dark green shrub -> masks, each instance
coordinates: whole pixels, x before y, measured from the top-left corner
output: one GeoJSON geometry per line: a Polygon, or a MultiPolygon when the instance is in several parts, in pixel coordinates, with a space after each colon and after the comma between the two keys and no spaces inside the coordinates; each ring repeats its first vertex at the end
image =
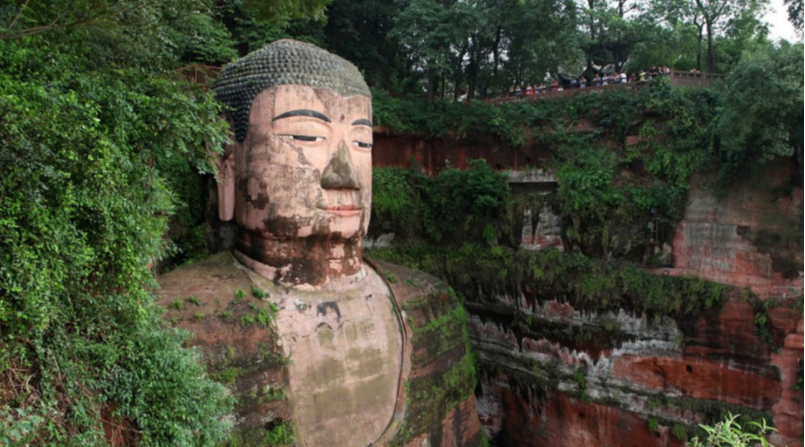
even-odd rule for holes
{"type": "Polygon", "coordinates": [[[137,433],[141,445],[209,446],[224,438],[228,425],[221,418],[231,407],[222,387],[209,380],[190,352],[182,347],[184,335],[162,329],[152,290],[156,283],[149,267],[166,252],[163,242],[168,216],[176,209],[174,192],[159,167],[166,158],[180,158],[202,173],[211,171],[205,146],[219,148],[226,133],[217,119],[218,108],[210,95],[142,71],[122,69],[93,71],[81,68],[78,60],[43,41],[33,39],[24,44],[0,40],[0,165],[3,173],[0,182],[0,373],[3,377],[0,415],[13,415],[0,429],[42,417],[45,422],[28,426],[27,442],[38,445],[105,445],[101,419],[111,417],[137,433]]]}

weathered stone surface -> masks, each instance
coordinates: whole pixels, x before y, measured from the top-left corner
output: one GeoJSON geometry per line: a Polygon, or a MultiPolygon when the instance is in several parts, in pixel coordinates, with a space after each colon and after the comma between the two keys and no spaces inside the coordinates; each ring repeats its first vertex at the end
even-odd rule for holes
{"type": "Polygon", "coordinates": [[[388,129],[375,127],[373,157],[373,167],[408,167],[412,164],[421,167],[427,174],[435,174],[449,167],[465,169],[469,160],[483,158],[496,170],[519,170],[531,172],[535,175],[528,181],[552,181],[556,176],[546,172],[536,175],[543,164],[542,160],[548,158],[547,148],[537,144],[531,144],[516,148],[509,148],[498,150],[503,144],[500,140],[488,134],[479,134],[471,132],[461,138],[451,135],[438,138],[427,138],[417,135],[399,135],[388,129]]]}
{"type": "Polygon", "coordinates": [[[404,321],[405,351],[409,360],[404,363],[403,375],[407,396],[398,400],[399,431],[386,441],[391,445],[403,445],[411,447],[434,446],[474,447],[481,445],[480,425],[476,409],[476,402],[473,393],[475,381],[474,365],[466,330],[466,317],[463,309],[444,283],[426,274],[410,269],[383,262],[375,262],[376,267],[388,280],[404,321]]]}
{"type": "Polygon", "coordinates": [[[168,308],[165,317],[175,325],[195,334],[190,344],[200,348],[211,374],[229,385],[236,397],[236,435],[246,445],[261,445],[265,432],[281,422],[293,422],[301,446],[352,446],[357,435],[381,432],[373,445],[412,445],[427,438],[431,445],[480,446],[480,428],[475,407],[471,356],[466,349],[465,320],[448,317],[464,313],[442,283],[424,274],[388,264],[379,265],[380,272],[395,281],[389,283],[395,302],[365,286],[357,300],[340,293],[312,293],[276,286],[238,263],[227,251],[159,277],[162,286],[159,304],[168,308]],[[332,358],[310,358],[304,349],[309,329],[316,334],[331,334],[332,358]],[[368,334],[383,321],[393,321],[403,341],[396,353],[374,351],[388,345],[380,334],[368,334]],[[257,318],[263,308],[268,315],[270,303],[278,308],[276,321],[263,326],[257,318]],[[341,426],[333,415],[354,412],[357,423],[341,426]],[[393,385],[374,384],[386,369],[392,372],[393,385]],[[255,297],[251,287],[257,287],[267,295],[262,300],[255,297]],[[365,307],[372,315],[362,315],[356,307],[365,307]],[[341,335],[348,348],[339,349],[341,335]],[[381,312],[384,299],[389,310],[381,312]],[[406,396],[406,382],[412,393],[406,396]]]}
{"type": "MultiPolygon", "coordinates": [[[[478,408],[485,431],[501,445],[562,447],[586,445],[616,447],[682,445],[670,432],[673,426],[694,428],[700,423],[714,423],[717,411],[732,411],[758,418],[771,416],[778,430],[770,438],[776,446],[803,446],[803,393],[792,388],[802,374],[802,218],[803,188],[794,181],[792,192],[783,193],[789,180],[796,179],[791,160],[779,160],[764,166],[731,188],[725,198],[716,197],[712,178],[698,174],[693,180],[686,215],[676,228],[672,245],[661,235],[662,244],[653,254],[668,268],[656,270],[656,274],[698,277],[751,290],[762,298],[790,298],[783,307],[767,309],[763,338],[759,337],[755,308],[737,292],[720,308],[661,322],[625,311],[601,315],[586,313],[567,304],[542,298],[539,289],[524,283],[522,292],[496,296],[469,297],[470,340],[487,373],[481,380],[478,408]],[[648,430],[648,419],[658,420],[658,430],[648,430]],[[783,347],[777,354],[769,343],[783,347]]],[[[462,141],[449,137],[438,139],[394,135],[382,131],[375,136],[376,166],[407,166],[411,156],[431,174],[447,167],[464,167],[468,154],[479,154],[495,167],[539,166],[545,155],[537,146],[494,152],[495,141],[481,138],[462,141]]],[[[514,236],[522,235],[522,248],[541,248],[547,244],[541,199],[523,221],[515,221],[514,236]]],[[[528,182],[522,174],[510,175],[513,195],[528,182]]],[[[644,173],[639,165],[635,171],[622,173],[624,177],[639,180],[644,173]]],[[[627,136],[626,146],[642,144],[640,135],[627,136]]],[[[554,190],[529,191],[548,195],[554,190]]]]}
{"type": "Polygon", "coordinates": [[[555,213],[546,202],[541,209],[537,210],[529,208],[524,209],[523,216],[523,226],[520,244],[521,248],[529,250],[539,250],[547,248],[556,248],[563,252],[564,248],[562,237],[561,217],[555,213]]]}
{"type": "Polygon", "coordinates": [[[402,356],[402,341],[400,325],[389,290],[377,274],[367,268],[366,277],[360,280],[351,279],[352,286],[331,282],[329,288],[308,292],[287,288],[264,286],[279,309],[276,319],[277,329],[282,338],[282,349],[285,356],[292,360],[287,364],[289,393],[299,445],[318,446],[322,445],[347,447],[373,444],[385,433],[394,416],[401,376],[402,356]]]}
{"type": "Polygon", "coordinates": [[[719,282],[750,288],[761,297],[802,295],[803,285],[803,247],[801,213],[803,201],[803,190],[801,185],[794,187],[789,195],[782,194],[783,182],[792,177],[792,170],[797,168],[788,160],[782,159],[759,170],[750,178],[733,186],[727,196],[720,199],[708,185],[713,180],[705,176],[694,176],[685,217],[677,226],[673,244],[674,268],[663,270],[667,274],[682,275],[691,274],[719,282]]]}
{"type": "Polygon", "coordinates": [[[224,252],[189,266],[179,268],[159,278],[161,286],[159,304],[167,308],[165,317],[176,327],[190,331],[194,335],[189,344],[200,349],[211,374],[229,386],[237,400],[235,408],[236,436],[247,442],[256,443],[261,440],[267,428],[277,423],[290,420],[291,413],[287,400],[277,398],[287,386],[287,375],[284,368],[285,363],[275,330],[271,326],[256,324],[243,324],[244,319],[255,315],[256,309],[268,309],[268,303],[254,297],[251,292],[251,286],[259,286],[247,270],[237,265],[230,253],[224,252]]]}
{"type": "Polygon", "coordinates": [[[683,396],[698,399],[714,400],[755,409],[768,409],[779,399],[781,391],[781,383],[776,377],[762,376],[731,368],[729,362],[716,362],[690,358],[672,359],[660,357],[639,357],[628,355],[623,355],[613,361],[611,376],[631,382],[635,385],[653,390],[659,390],[671,394],[681,393],[683,396]]]}
{"type": "Polygon", "coordinates": [[[577,311],[568,304],[553,301],[533,302],[525,299],[499,296],[494,304],[470,304],[470,335],[476,354],[487,372],[482,379],[478,406],[482,423],[490,437],[502,441],[499,445],[568,447],[577,445],[648,446],[684,445],[669,432],[676,426],[694,429],[700,423],[713,423],[721,410],[758,417],[772,417],[781,430],[772,438],[782,446],[801,446],[803,409],[801,395],[792,391],[802,356],[801,333],[796,333],[800,314],[788,308],[775,308],[771,329],[785,334],[786,348],[777,356],[755,333],[755,309],[734,292],[732,300],[693,319],[656,320],[626,313],[599,315],[577,311]],[[648,419],[658,420],[656,431],[648,430],[648,419]],[[526,314],[513,324],[514,313],[526,314]]]}
{"type": "Polygon", "coordinates": [[[289,39],[282,39],[273,42],[258,50],[225,66],[215,83],[216,99],[232,108],[234,129],[237,140],[243,142],[249,129],[249,121],[251,104],[255,97],[268,88],[283,85],[300,85],[331,90],[344,97],[353,96],[371,97],[371,92],[357,68],[349,62],[314,45],[289,39]]]}
{"type": "Polygon", "coordinates": [[[771,436],[771,441],[778,446],[801,447],[803,443],[803,392],[801,388],[801,382],[798,390],[793,386],[798,380],[802,381],[803,367],[803,321],[801,317],[797,323],[797,331],[786,336],[780,354],[772,354],[772,364],[779,368],[783,384],[781,397],[772,408],[772,413],[778,431],[771,436]]]}
{"type": "Polygon", "coordinates": [[[643,447],[648,446],[681,447],[685,444],[671,435],[667,427],[662,427],[655,431],[651,430],[645,418],[638,414],[615,407],[582,401],[560,392],[542,393],[509,377],[504,373],[482,375],[481,383],[483,395],[480,401],[482,422],[487,429],[490,437],[496,445],[525,447],[596,446],[616,446],[643,447]]]}

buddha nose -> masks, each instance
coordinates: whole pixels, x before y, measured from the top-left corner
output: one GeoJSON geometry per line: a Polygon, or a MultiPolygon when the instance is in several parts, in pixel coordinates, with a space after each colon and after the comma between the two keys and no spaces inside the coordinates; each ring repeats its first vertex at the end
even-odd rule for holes
{"type": "Polygon", "coordinates": [[[345,189],[360,190],[361,186],[356,170],[351,159],[349,150],[344,141],[340,142],[337,150],[322,174],[321,186],[325,189],[345,189]]]}

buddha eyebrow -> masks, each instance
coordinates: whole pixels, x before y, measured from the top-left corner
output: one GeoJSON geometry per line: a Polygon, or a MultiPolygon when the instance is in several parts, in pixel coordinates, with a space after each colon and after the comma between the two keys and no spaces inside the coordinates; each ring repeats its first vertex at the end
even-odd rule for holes
{"type": "Polygon", "coordinates": [[[331,120],[325,115],[319,112],[313,110],[303,109],[298,109],[283,113],[273,118],[271,122],[281,119],[300,116],[312,117],[323,121],[327,123],[331,123],[331,120]]]}
{"type": "Polygon", "coordinates": [[[368,119],[364,119],[359,119],[353,122],[352,125],[365,125],[371,127],[372,127],[372,122],[368,119]]]}

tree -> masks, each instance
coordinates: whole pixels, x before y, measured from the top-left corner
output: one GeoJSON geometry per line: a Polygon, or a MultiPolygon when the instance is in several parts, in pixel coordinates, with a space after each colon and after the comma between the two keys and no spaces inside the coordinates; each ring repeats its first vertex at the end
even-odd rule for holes
{"type": "Polygon", "coordinates": [[[16,39],[56,30],[63,30],[102,25],[119,19],[145,9],[145,3],[137,0],[91,0],[74,2],[67,0],[48,2],[33,0],[16,0],[10,5],[13,12],[10,20],[1,26],[0,39],[16,39]]]}
{"type": "Polygon", "coordinates": [[[513,83],[538,82],[546,71],[578,59],[575,6],[571,0],[538,1],[534,0],[478,0],[463,2],[424,0],[412,0],[397,18],[391,36],[400,41],[400,54],[405,55],[410,68],[424,76],[429,98],[434,98],[439,89],[444,95],[448,85],[455,98],[465,90],[469,98],[507,90],[513,83]]]}
{"type": "Polygon", "coordinates": [[[778,46],[760,46],[743,54],[740,61],[728,75],[724,91],[723,112],[717,127],[717,134],[720,139],[720,152],[723,163],[720,174],[721,185],[726,185],[754,163],[762,163],[775,158],[796,156],[800,164],[802,159],[803,111],[803,44],[792,45],[784,43],[778,46]]]}
{"type": "Polygon", "coordinates": [[[453,0],[413,0],[398,16],[391,36],[400,40],[402,51],[407,54],[412,68],[426,74],[426,89],[428,101],[432,103],[441,82],[441,92],[445,93],[446,77],[463,58],[467,51],[467,42],[472,30],[481,18],[477,15],[478,11],[472,4],[453,0]]]}
{"type": "Polygon", "coordinates": [[[762,8],[766,0],[692,0],[696,10],[703,21],[707,42],[707,59],[708,71],[713,72],[717,72],[717,66],[716,55],[714,47],[714,42],[716,38],[723,29],[730,21],[747,14],[755,13],[762,8]]]}
{"type": "Polygon", "coordinates": [[[135,66],[161,70],[175,68],[183,62],[202,62],[217,64],[228,62],[236,55],[228,31],[213,18],[214,9],[213,0],[196,1],[192,0],[66,0],[62,1],[25,0],[12,3],[7,22],[0,15],[0,40],[18,40],[43,34],[50,43],[59,41],[75,55],[81,55],[82,63],[100,65],[135,66]]]}
{"type": "Polygon", "coordinates": [[[788,16],[789,20],[794,26],[801,38],[802,37],[803,29],[803,0],[785,0],[785,4],[787,7],[788,16]]]}
{"type": "Polygon", "coordinates": [[[402,6],[397,0],[335,0],[327,9],[327,23],[324,29],[326,46],[332,51],[355,64],[363,73],[369,85],[399,91],[405,91],[405,81],[410,76],[402,68],[403,64],[398,60],[400,46],[398,40],[391,35],[395,19],[401,12],[402,6]]]}
{"type": "Polygon", "coordinates": [[[641,40],[641,34],[636,32],[635,26],[639,17],[645,6],[642,2],[635,0],[585,0],[583,7],[583,18],[579,21],[587,41],[581,45],[587,57],[587,69],[591,72],[593,64],[602,65],[614,64],[615,70],[621,70],[634,44],[641,40]]]}
{"type": "Polygon", "coordinates": [[[277,24],[286,23],[293,19],[308,18],[323,18],[325,7],[333,0],[242,0],[242,7],[247,11],[253,14],[259,19],[277,24]]]}
{"type": "Polygon", "coordinates": [[[580,38],[577,28],[578,22],[578,10],[574,2],[561,0],[545,1],[528,0],[510,2],[510,6],[502,7],[503,11],[495,27],[501,28],[501,38],[494,48],[499,57],[500,69],[504,76],[495,87],[503,91],[513,84],[530,83],[542,83],[546,71],[556,72],[560,66],[578,65],[581,54],[578,49],[580,38]]]}
{"type": "Polygon", "coordinates": [[[208,151],[220,150],[227,133],[212,95],[178,81],[165,71],[193,59],[232,57],[227,33],[211,18],[212,3],[183,0],[47,2],[32,0],[12,3],[8,15],[0,17],[0,160],[3,173],[0,187],[0,444],[7,445],[107,445],[102,420],[118,426],[132,445],[212,446],[225,439],[230,425],[223,417],[232,407],[223,387],[211,380],[193,352],[183,347],[185,335],[165,328],[154,302],[154,278],[152,268],[170,249],[166,236],[170,216],[190,206],[179,196],[184,182],[195,181],[197,172],[212,172],[208,151]],[[196,45],[209,37],[211,46],[196,45]]]}
{"type": "Polygon", "coordinates": [[[197,170],[210,171],[207,148],[220,148],[227,133],[217,118],[219,110],[211,95],[141,69],[89,69],[82,59],[83,47],[75,54],[70,49],[80,36],[64,36],[54,44],[41,35],[0,42],[0,165],[4,171],[0,189],[0,391],[0,433],[15,433],[13,427],[22,424],[30,429],[23,438],[13,439],[11,445],[106,445],[101,419],[111,418],[142,445],[214,445],[225,437],[228,424],[220,418],[232,408],[222,386],[211,381],[192,353],[182,347],[183,335],[163,329],[153,298],[154,278],[149,266],[165,253],[166,216],[179,207],[164,160],[185,159],[197,170]]]}

